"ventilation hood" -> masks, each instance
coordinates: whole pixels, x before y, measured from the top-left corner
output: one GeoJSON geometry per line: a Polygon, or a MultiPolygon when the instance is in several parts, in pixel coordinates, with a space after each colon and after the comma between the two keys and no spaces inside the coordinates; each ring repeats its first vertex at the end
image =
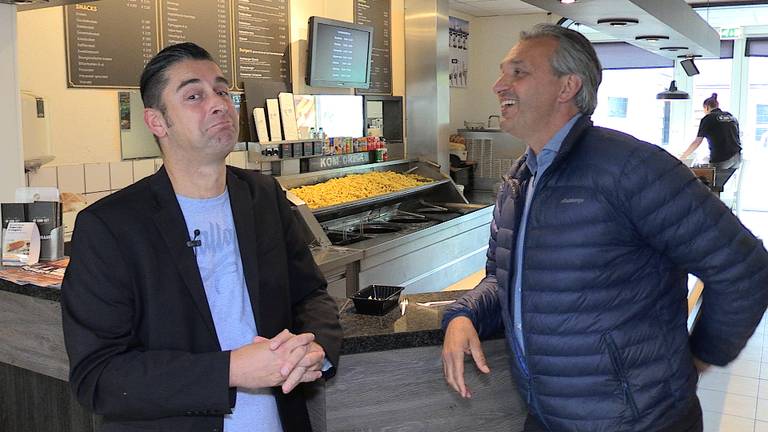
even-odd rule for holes
{"type": "Polygon", "coordinates": [[[19,11],[49,7],[59,6],[90,2],[95,0],[0,0],[0,4],[7,4],[16,5],[19,11]]]}
{"type": "Polygon", "coordinates": [[[713,28],[683,0],[578,0],[574,3],[564,4],[557,0],[523,0],[524,2],[573,20],[615,38],[667,58],[674,59],[689,57],[720,57],[720,40],[718,32],[713,28]]]}

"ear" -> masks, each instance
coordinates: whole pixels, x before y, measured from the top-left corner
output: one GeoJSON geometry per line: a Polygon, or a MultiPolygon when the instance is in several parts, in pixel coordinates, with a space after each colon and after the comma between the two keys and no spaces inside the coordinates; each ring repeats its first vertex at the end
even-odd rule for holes
{"type": "Polygon", "coordinates": [[[156,109],[152,108],[144,108],[144,121],[149,130],[153,133],[156,137],[161,138],[166,136],[168,127],[164,117],[160,111],[156,109]]]}
{"type": "Polygon", "coordinates": [[[582,87],[582,80],[580,76],[573,74],[569,74],[562,77],[561,82],[561,87],[560,92],[558,96],[558,101],[562,102],[566,102],[575,98],[577,94],[582,87]]]}

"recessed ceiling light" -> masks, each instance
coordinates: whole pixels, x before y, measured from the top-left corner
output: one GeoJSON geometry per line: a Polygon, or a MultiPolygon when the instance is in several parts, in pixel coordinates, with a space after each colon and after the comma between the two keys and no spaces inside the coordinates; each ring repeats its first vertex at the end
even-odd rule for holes
{"type": "Polygon", "coordinates": [[[664,51],[672,51],[672,52],[676,51],[687,50],[688,48],[689,47],[681,46],[668,46],[666,47],[660,47],[659,50],[664,51]]]}
{"type": "Polygon", "coordinates": [[[597,24],[600,25],[608,25],[614,27],[624,27],[638,24],[640,22],[636,19],[632,18],[604,18],[602,19],[598,19],[597,24]]]}
{"type": "Polygon", "coordinates": [[[652,43],[656,43],[660,41],[661,40],[668,40],[669,38],[668,36],[660,35],[641,35],[643,36],[639,36],[635,37],[635,40],[638,40],[647,42],[652,43]]]}
{"type": "Polygon", "coordinates": [[[563,4],[572,4],[577,2],[579,0],[561,0],[559,1],[563,4]]]}

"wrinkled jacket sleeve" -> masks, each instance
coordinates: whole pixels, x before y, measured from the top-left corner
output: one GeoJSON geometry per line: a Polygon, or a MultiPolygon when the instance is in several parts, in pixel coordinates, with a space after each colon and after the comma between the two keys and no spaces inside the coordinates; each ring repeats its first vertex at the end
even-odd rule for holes
{"type": "Polygon", "coordinates": [[[735,359],[755,329],[768,306],[768,254],[761,241],[745,228],[727,207],[699,181],[694,177],[689,169],[663,150],[656,148],[630,157],[624,169],[617,189],[629,210],[629,217],[642,239],[680,268],[699,277],[704,283],[703,298],[700,318],[690,339],[692,353],[703,361],[715,365],[724,365],[735,359]]]}
{"type": "Polygon", "coordinates": [[[194,415],[219,415],[229,413],[234,401],[229,385],[229,352],[194,353],[170,350],[146,350],[142,345],[134,325],[138,318],[139,311],[133,289],[134,280],[123,258],[120,245],[105,222],[87,209],[79,213],[72,241],[71,260],[64,277],[61,298],[64,340],[70,363],[70,384],[79,402],[95,413],[125,420],[150,420],[164,417],[194,415]]]}
{"type": "Polygon", "coordinates": [[[474,289],[466,293],[445,311],[442,323],[443,332],[451,320],[459,316],[466,316],[471,320],[480,337],[484,338],[493,335],[502,327],[502,321],[496,275],[496,242],[498,230],[497,224],[501,217],[501,205],[506,197],[507,192],[505,187],[499,195],[494,209],[487,254],[486,271],[486,276],[474,289]]]}

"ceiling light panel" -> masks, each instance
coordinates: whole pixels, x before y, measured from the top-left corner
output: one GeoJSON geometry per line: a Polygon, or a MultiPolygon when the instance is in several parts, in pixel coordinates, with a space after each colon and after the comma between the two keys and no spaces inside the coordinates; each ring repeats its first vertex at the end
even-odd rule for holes
{"type": "Polygon", "coordinates": [[[719,34],[683,0],[581,0],[577,5],[564,5],[558,0],[522,0],[527,3],[541,8],[561,16],[567,17],[615,38],[672,59],[682,54],[697,54],[706,57],[718,57],[720,47],[719,34]],[[666,46],[684,46],[689,48],[686,52],[675,52],[659,51],[657,46],[635,38],[643,35],[664,35],[670,38],[661,42],[666,46]],[[637,25],[627,25],[621,26],[598,24],[598,20],[605,20],[613,18],[629,18],[637,21],[637,25]]]}

